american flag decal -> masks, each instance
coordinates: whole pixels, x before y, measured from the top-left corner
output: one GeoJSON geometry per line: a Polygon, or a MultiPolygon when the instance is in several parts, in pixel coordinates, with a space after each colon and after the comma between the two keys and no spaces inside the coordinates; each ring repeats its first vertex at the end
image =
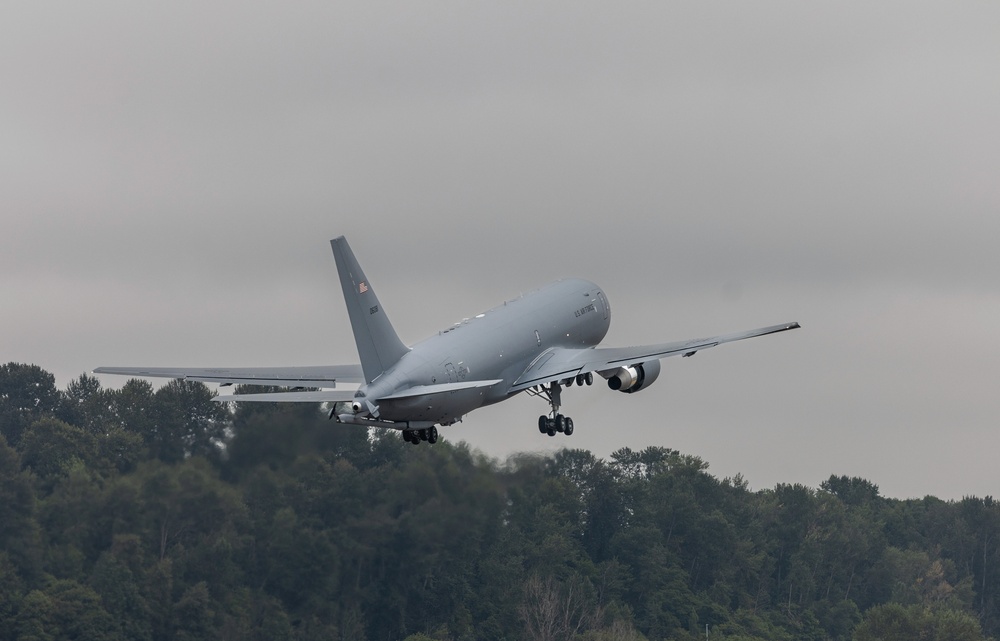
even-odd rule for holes
{"type": "Polygon", "coordinates": [[[368,287],[365,282],[361,282],[359,286],[359,293],[363,294],[363,293],[367,292],[369,288],[368,287]]]}

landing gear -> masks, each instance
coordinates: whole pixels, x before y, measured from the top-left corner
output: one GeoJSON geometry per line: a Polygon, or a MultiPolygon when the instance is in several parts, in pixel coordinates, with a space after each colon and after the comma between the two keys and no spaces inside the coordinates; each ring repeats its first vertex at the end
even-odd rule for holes
{"type": "MultiPolygon", "coordinates": [[[[540,416],[538,420],[538,428],[540,433],[553,436],[557,433],[562,433],[568,436],[573,434],[574,426],[572,419],[558,412],[561,400],[561,383],[557,381],[537,389],[528,390],[531,395],[544,397],[549,403],[551,408],[550,414],[540,416]]],[[[588,385],[593,383],[593,376],[591,372],[561,381],[568,386],[574,381],[579,385],[588,385]]]]}
{"type": "Polygon", "coordinates": [[[553,436],[557,433],[563,433],[568,436],[573,434],[574,428],[574,424],[572,419],[561,414],[556,414],[553,419],[545,415],[540,416],[538,422],[540,433],[553,436]]]}
{"type": "Polygon", "coordinates": [[[432,444],[437,442],[439,435],[438,430],[436,426],[432,426],[428,428],[416,430],[403,430],[402,434],[404,441],[408,442],[414,445],[419,444],[422,440],[432,444]]]}

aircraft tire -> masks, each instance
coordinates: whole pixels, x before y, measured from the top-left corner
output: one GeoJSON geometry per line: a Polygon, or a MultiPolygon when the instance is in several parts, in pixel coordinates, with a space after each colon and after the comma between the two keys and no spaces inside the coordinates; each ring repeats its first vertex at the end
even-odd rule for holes
{"type": "Polygon", "coordinates": [[[566,419],[563,415],[557,414],[555,421],[555,431],[559,432],[561,433],[565,431],[566,419]]]}
{"type": "Polygon", "coordinates": [[[547,423],[548,421],[547,416],[541,415],[538,421],[538,426],[539,432],[543,434],[547,433],[548,429],[547,423]]]}
{"type": "Polygon", "coordinates": [[[437,442],[438,438],[438,432],[437,427],[433,426],[427,429],[428,436],[427,439],[428,443],[433,444],[437,442]]]}
{"type": "Polygon", "coordinates": [[[565,421],[564,434],[568,436],[572,435],[574,430],[574,425],[572,419],[566,416],[565,421]]]}

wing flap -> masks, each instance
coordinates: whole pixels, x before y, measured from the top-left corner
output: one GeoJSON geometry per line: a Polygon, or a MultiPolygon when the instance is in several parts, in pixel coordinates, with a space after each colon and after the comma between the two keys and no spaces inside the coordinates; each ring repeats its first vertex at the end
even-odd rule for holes
{"type": "Polygon", "coordinates": [[[552,348],[535,359],[518,379],[513,384],[510,391],[519,391],[536,385],[550,382],[556,380],[562,380],[586,371],[594,371],[584,369],[595,350],[591,348],[580,349],[552,348]]]}
{"type": "Polygon", "coordinates": [[[469,389],[485,387],[489,387],[502,382],[502,378],[492,380],[484,380],[416,386],[397,391],[392,394],[379,398],[378,401],[385,400],[398,399],[446,393],[469,389]]]}

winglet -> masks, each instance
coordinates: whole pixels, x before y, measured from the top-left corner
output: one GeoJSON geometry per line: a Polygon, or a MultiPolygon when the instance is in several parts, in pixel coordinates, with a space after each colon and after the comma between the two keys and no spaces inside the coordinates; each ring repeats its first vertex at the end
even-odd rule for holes
{"type": "Polygon", "coordinates": [[[341,236],[330,241],[335,258],[343,292],[351,323],[365,379],[370,383],[399,360],[409,350],[400,340],[384,311],[370,282],[365,275],[345,238],[341,236]]]}

